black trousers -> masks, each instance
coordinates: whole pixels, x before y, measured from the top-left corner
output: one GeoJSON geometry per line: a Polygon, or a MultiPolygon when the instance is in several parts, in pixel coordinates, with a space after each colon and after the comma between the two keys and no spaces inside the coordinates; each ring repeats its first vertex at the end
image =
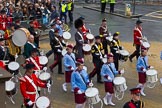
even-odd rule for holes
{"type": "Polygon", "coordinates": [[[69,18],[70,22],[73,22],[73,15],[72,11],[69,10],[68,13],[69,18]]]}
{"type": "Polygon", "coordinates": [[[33,108],[33,104],[32,106],[26,106],[26,108],[33,108]]]}
{"type": "Polygon", "coordinates": [[[39,46],[39,37],[34,37],[34,41],[37,45],[38,48],[39,46]]]}
{"type": "Polygon", "coordinates": [[[136,50],[130,55],[130,59],[133,59],[136,55],[136,58],[137,60],[140,55],[140,50],[141,46],[140,45],[136,45],[136,50]]]}
{"type": "Polygon", "coordinates": [[[61,11],[60,16],[60,20],[63,21],[62,17],[63,18],[64,16],[64,20],[66,24],[67,22],[67,17],[66,13],[62,13],[61,11]]]}
{"type": "Polygon", "coordinates": [[[114,13],[114,7],[115,3],[110,3],[110,13],[114,13]]]}
{"type": "Polygon", "coordinates": [[[104,13],[105,12],[106,4],[107,3],[101,3],[101,12],[104,13]]]}
{"type": "Polygon", "coordinates": [[[105,39],[102,40],[102,41],[104,52],[104,54],[108,54],[108,41],[105,39]]]}

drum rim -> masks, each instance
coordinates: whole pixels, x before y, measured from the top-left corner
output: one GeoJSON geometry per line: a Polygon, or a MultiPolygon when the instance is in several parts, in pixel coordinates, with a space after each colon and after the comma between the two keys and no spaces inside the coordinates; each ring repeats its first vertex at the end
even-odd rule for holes
{"type": "Polygon", "coordinates": [[[9,80],[8,82],[7,80],[5,84],[5,91],[9,92],[15,89],[16,85],[13,81],[9,80]],[[6,88],[9,87],[11,88],[11,85],[7,84],[6,83],[8,83],[12,84],[12,89],[8,90],[6,88]],[[6,85],[7,85],[7,86],[6,87],[6,85]]]}
{"type": "Polygon", "coordinates": [[[87,39],[91,40],[94,39],[94,35],[90,33],[89,33],[86,35],[87,39]],[[90,36],[90,37],[89,38],[89,36],[90,36]]]}
{"type": "Polygon", "coordinates": [[[48,63],[48,58],[45,56],[41,56],[39,57],[40,61],[40,64],[43,65],[44,65],[48,63]],[[47,62],[43,63],[41,62],[45,60],[45,61],[47,62]]]}
{"type": "Polygon", "coordinates": [[[67,50],[65,49],[63,49],[61,53],[63,56],[67,53],[67,50]],[[66,53],[63,53],[64,52],[66,53]]]}
{"type": "Polygon", "coordinates": [[[157,71],[154,69],[150,70],[148,70],[146,71],[146,75],[152,76],[153,75],[157,75],[157,71]]]}
{"type": "Polygon", "coordinates": [[[120,50],[120,54],[124,56],[129,56],[129,52],[126,50],[120,50]]]}
{"type": "Polygon", "coordinates": [[[91,87],[93,88],[87,88],[86,92],[85,90],[85,95],[90,98],[94,97],[95,96],[99,94],[99,92],[97,88],[91,87]],[[87,95],[87,94],[91,94],[93,93],[87,90],[89,90],[92,89],[91,91],[95,90],[96,92],[96,94],[94,96],[94,94],[90,96],[91,95],[87,95]]]}
{"type": "Polygon", "coordinates": [[[91,45],[87,44],[86,43],[83,47],[83,50],[86,51],[90,51],[91,49],[91,45]],[[85,49],[88,48],[89,48],[89,50],[85,49]]]}
{"type": "Polygon", "coordinates": [[[115,77],[113,81],[114,85],[120,85],[126,83],[126,79],[123,77],[119,77],[115,77]],[[121,81],[118,82],[116,84],[117,79],[119,79],[120,78],[120,81],[122,79],[123,80],[122,84],[121,81]],[[119,82],[120,82],[120,83],[119,84],[119,82]]]}
{"type": "Polygon", "coordinates": [[[30,33],[26,28],[19,28],[19,29],[15,31],[12,37],[12,40],[15,45],[19,47],[24,46],[26,43],[28,39],[27,36],[25,36],[26,40],[25,38],[26,42],[25,42],[20,45],[20,43],[18,44],[14,41],[16,41],[16,38],[13,38],[17,35],[14,35],[16,31],[20,30],[21,31],[25,30],[26,31],[30,33]]]}
{"type": "Polygon", "coordinates": [[[66,32],[68,31],[64,32],[63,33],[63,38],[66,39],[70,39],[71,37],[71,36],[70,32],[66,32]],[[65,36],[66,34],[67,36],[65,36]],[[67,35],[67,34],[68,34],[69,35],[67,35]]]}
{"type": "Polygon", "coordinates": [[[42,98],[46,98],[47,99],[49,103],[47,107],[51,106],[50,105],[50,101],[48,97],[44,96],[41,96],[37,98],[35,103],[38,108],[38,102],[37,104],[38,99],[42,98]]]}
{"type": "Polygon", "coordinates": [[[51,77],[50,73],[46,72],[44,72],[39,75],[39,79],[43,81],[49,80],[51,77]],[[40,76],[44,74],[48,74],[50,76],[48,78],[44,79],[40,78],[42,77],[40,76]]]}
{"type": "MultiPolygon", "coordinates": [[[[14,62],[14,61],[11,62],[8,65],[9,70],[14,71],[18,70],[20,68],[20,66],[18,62],[14,62]],[[15,63],[17,67],[18,66],[17,69],[13,69],[12,65],[13,66],[13,63],[15,63]],[[12,63],[12,64],[11,64],[12,63]]],[[[15,66],[14,67],[15,67],[15,66]]]]}

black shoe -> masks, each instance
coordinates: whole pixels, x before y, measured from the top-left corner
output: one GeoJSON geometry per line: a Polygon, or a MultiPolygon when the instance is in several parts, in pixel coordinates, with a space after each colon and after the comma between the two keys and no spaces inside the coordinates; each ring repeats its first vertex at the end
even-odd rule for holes
{"type": "Polygon", "coordinates": [[[51,73],[53,73],[53,71],[52,67],[49,67],[51,73]]]}
{"type": "Polygon", "coordinates": [[[129,61],[132,62],[133,62],[131,57],[129,55],[129,61]]]}
{"type": "Polygon", "coordinates": [[[103,81],[97,81],[97,83],[103,84],[103,81]]]}

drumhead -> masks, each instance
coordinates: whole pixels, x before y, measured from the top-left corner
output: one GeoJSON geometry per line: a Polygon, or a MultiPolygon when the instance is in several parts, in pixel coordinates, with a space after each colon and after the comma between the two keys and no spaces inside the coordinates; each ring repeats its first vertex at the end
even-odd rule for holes
{"type": "Polygon", "coordinates": [[[19,69],[20,65],[16,62],[10,62],[8,65],[8,67],[10,70],[15,71],[19,69]]]}
{"type": "Polygon", "coordinates": [[[51,76],[50,73],[45,72],[43,73],[42,73],[39,75],[39,79],[43,81],[45,81],[49,79],[50,79],[51,76]]]}
{"type": "Polygon", "coordinates": [[[107,58],[102,58],[103,63],[107,63],[107,58]]]}
{"type": "Polygon", "coordinates": [[[115,77],[113,81],[114,84],[116,85],[120,85],[126,82],[126,81],[124,77],[115,77]]]}
{"type": "Polygon", "coordinates": [[[10,91],[14,89],[15,87],[15,83],[12,81],[6,81],[5,84],[5,89],[6,91],[10,91]]]}
{"type": "Polygon", "coordinates": [[[86,51],[90,51],[91,50],[91,46],[89,44],[85,44],[83,47],[83,50],[86,51]]]}
{"type": "Polygon", "coordinates": [[[105,38],[111,42],[113,40],[113,36],[109,36],[105,38]]]}
{"type": "Polygon", "coordinates": [[[39,108],[48,108],[50,105],[50,101],[47,97],[43,96],[42,96],[38,98],[37,98],[36,102],[36,106],[39,108]]]}
{"type": "Polygon", "coordinates": [[[158,74],[157,73],[157,71],[153,69],[149,69],[151,70],[147,70],[146,73],[146,74],[150,76],[158,74]]]}
{"type": "Polygon", "coordinates": [[[97,88],[89,88],[85,91],[85,95],[88,97],[93,97],[97,95],[98,93],[99,95],[99,92],[97,88]]]}
{"type": "Polygon", "coordinates": [[[145,48],[149,48],[150,46],[151,45],[147,42],[143,42],[142,44],[145,48]]]}
{"type": "Polygon", "coordinates": [[[63,38],[68,40],[69,39],[71,38],[71,34],[68,32],[63,32],[63,38]]]}
{"type": "Polygon", "coordinates": [[[42,65],[44,65],[48,63],[48,58],[45,56],[40,56],[39,58],[41,66],[42,65]]]}
{"type": "Polygon", "coordinates": [[[91,39],[89,40],[94,39],[94,35],[89,33],[86,35],[87,39],[91,39]]]}
{"type": "Polygon", "coordinates": [[[27,29],[23,28],[19,28],[21,29],[16,30],[13,35],[12,38],[13,43],[17,46],[22,47],[20,46],[24,46],[28,39],[28,37],[30,34],[30,33],[27,29]]]}
{"type": "Polygon", "coordinates": [[[67,50],[65,49],[62,50],[62,55],[64,56],[67,52],[67,50]]]}
{"type": "Polygon", "coordinates": [[[129,54],[130,53],[126,50],[120,50],[120,54],[124,56],[128,56],[129,54]]]}

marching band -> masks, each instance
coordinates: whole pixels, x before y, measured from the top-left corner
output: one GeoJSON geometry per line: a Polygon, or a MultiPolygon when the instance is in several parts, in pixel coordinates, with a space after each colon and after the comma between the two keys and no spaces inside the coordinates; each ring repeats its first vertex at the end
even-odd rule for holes
{"type": "MultiPolygon", "coordinates": [[[[51,49],[46,55],[41,54],[39,50],[39,38],[36,36],[38,35],[34,28],[33,21],[30,21],[30,26],[28,30],[21,27],[16,28],[13,32],[10,39],[12,38],[13,44],[17,45],[18,48],[24,46],[24,51],[23,55],[25,59],[25,63],[21,65],[26,70],[24,75],[18,76],[19,70],[19,65],[16,69],[16,65],[11,67],[7,66],[6,59],[10,64],[12,55],[11,55],[8,48],[5,43],[5,38],[1,35],[0,41],[0,67],[5,69],[12,73],[14,78],[18,78],[20,82],[20,90],[22,95],[24,99],[24,104],[26,108],[34,108],[35,106],[39,108],[39,105],[36,104],[38,99],[49,100],[39,95],[40,95],[41,88],[48,88],[49,93],[52,85],[51,73],[46,72],[48,64],[48,58],[53,52],[54,56],[54,60],[52,64],[48,67],[53,74],[53,70],[58,64],[58,74],[65,74],[65,81],[62,85],[63,91],[67,92],[67,85],[70,84],[71,86],[71,91],[74,95],[76,106],[75,108],[85,108],[87,98],[90,106],[89,108],[93,108],[93,105],[98,103],[102,101],[99,96],[99,92],[97,88],[93,87],[92,80],[97,73],[97,83],[104,83],[105,91],[106,94],[103,99],[103,104],[107,105],[116,106],[112,101],[113,96],[117,97],[118,100],[122,99],[123,97],[119,99],[117,92],[122,93],[127,89],[126,81],[123,76],[117,77],[117,74],[122,75],[125,73],[124,68],[119,71],[119,60],[127,61],[127,57],[132,62],[133,57],[136,56],[137,60],[136,67],[138,74],[139,83],[136,88],[130,89],[131,93],[132,99],[123,106],[123,108],[144,108],[144,102],[140,101],[140,94],[145,97],[144,89],[147,84],[148,80],[150,84],[157,83],[157,73],[153,74],[153,66],[148,66],[148,58],[147,53],[149,48],[145,46],[141,42],[143,38],[142,31],[141,22],[139,19],[136,23],[136,26],[134,30],[134,44],[136,47],[136,51],[131,55],[127,54],[127,51],[124,50],[120,43],[119,37],[120,33],[116,31],[112,37],[109,33],[105,17],[99,29],[99,35],[95,36],[95,41],[92,45],[94,36],[90,32],[90,30],[86,28],[84,23],[83,18],[76,19],[74,24],[76,29],[75,38],[75,46],[66,42],[72,36],[69,32],[64,30],[63,26],[63,22],[57,18],[50,26],[49,34],[49,38],[51,49]],[[90,46],[90,50],[88,50],[88,56],[92,53],[92,61],[94,65],[94,69],[89,73],[85,67],[85,56],[87,53],[84,49],[86,45],[90,46]],[[18,39],[17,38],[18,33],[25,34],[26,39],[19,42],[14,41],[14,38],[18,39]],[[147,71],[151,71],[151,79],[153,76],[153,81],[148,79],[149,72],[147,71]],[[65,72],[62,71],[62,60],[63,64],[65,72]],[[108,53],[108,45],[110,48],[110,53],[108,53]],[[41,59],[41,55],[45,57],[45,59],[41,59]],[[87,38],[88,36],[92,35],[92,38],[87,38]],[[21,45],[18,43],[24,43],[21,45]],[[121,51],[125,51],[124,53],[121,51]],[[92,92],[91,94],[88,92],[92,92]]],[[[0,29],[6,31],[2,24],[0,24],[0,29]]],[[[15,62],[18,63],[16,60],[19,57],[15,54],[15,62]]],[[[1,11],[1,16],[3,16],[4,11],[1,11]]],[[[50,106],[49,104],[43,103],[46,104],[46,108],[50,106]]],[[[101,108],[103,106],[101,103],[101,108]]],[[[71,17],[71,21],[73,20],[71,17]]],[[[0,33],[2,35],[5,34],[0,33]]]]}

